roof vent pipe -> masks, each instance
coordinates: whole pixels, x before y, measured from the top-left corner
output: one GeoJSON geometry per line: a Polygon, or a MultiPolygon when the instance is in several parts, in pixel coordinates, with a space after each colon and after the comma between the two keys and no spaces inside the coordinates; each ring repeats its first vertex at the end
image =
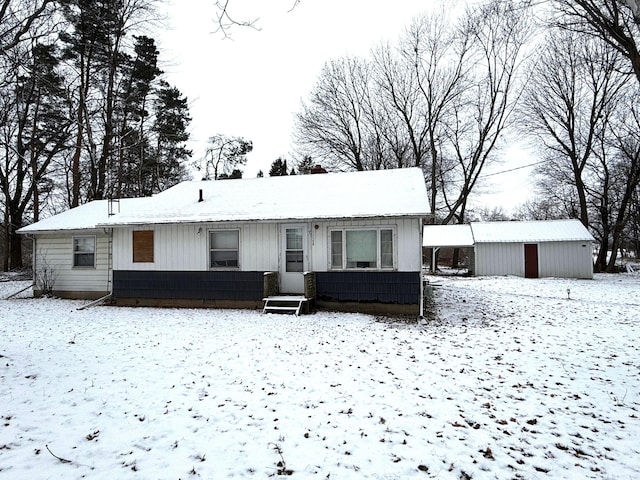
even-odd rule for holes
{"type": "Polygon", "coordinates": [[[201,189],[199,189],[199,197],[198,202],[203,202],[203,190],[201,189]]]}

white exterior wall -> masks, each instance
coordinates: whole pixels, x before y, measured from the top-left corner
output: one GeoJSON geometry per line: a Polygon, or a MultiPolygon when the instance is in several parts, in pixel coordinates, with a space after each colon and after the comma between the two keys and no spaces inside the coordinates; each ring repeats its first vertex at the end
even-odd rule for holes
{"type": "MultiPolygon", "coordinates": [[[[538,265],[539,277],[580,278],[593,278],[593,269],[591,255],[591,242],[586,241],[570,242],[544,242],[538,243],[538,265]]],[[[509,275],[524,276],[525,272],[524,255],[524,243],[481,243],[475,245],[475,275],[509,275]]]]}
{"type": "Polygon", "coordinates": [[[239,230],[239,255],[240,269],[244,271],[268,271],[277,270],[279,249],[277,224],[256,223],[238,224],[233,223],[189,225],[182,224],[166,225],[159,225],[152,227],[137,227],[115,228],[113,232],[114,270],[196,271],[208,271],[208,234],[209,230],[234,229],[239,230]],[[132,242],[134,230],[154,230],[154,263],[134,263],[132,242]]]}
{"type": "Polygon", "coordinates": [[[359,228],[388,226],[394,229],[394,259],[397,271],[420,271],[422,262],[422,246],[421,221],[417,219],[382,218],[369,220],[345,220],[325,222],[312,222],[309,243],[312,254],[311,259],[310,269],[314,271],[328,271],[329,267],[330,249],[329,233],[332,228],[359,228]],[[316,224],[319,228],[315,229],[316,224]]]}
{"type": "Polygon", "coordinates": [[[481,243],[475,245],[475,270],[474,274],[478,276],[509,275],[524,276],[524,248],[522,243],[481,243]]]}
{"type": "Polygon", "coordinates": [[[180,224],[149,227],[129,227],[113,229],[113,269],[119,270],[196,271],[208,271],[208,231],[214,229],[238,229],[240,233],[240,269],[244,271],[278,271],[282,244],[281,235],[282,225],[305,225],[307,233],[307,256],[305,260],[307,270],[316,271],[327,271],[329,266],[329,232],[331,228],[357,228],[389,226],[394,228],[394,257],[398,271],[421,271],[421,223],[419,219],[372,219],[352,221],[324,221],[272,223],[235,223],[190,225],[180,224]],[[134,230],[154,230],[154,263],[133,263],[132,239],[134,230]]]}
{"type": "Polygon", "coordinates": [[[546,242],[538,244],[539,276],[544,277],[577,278],[593,278],[593,271],[591,242],[587,241],[580,241],[576,242],[546,242]]]}
{"type": "MultiPolygon", "coordinates": [[[[77,233],[49,234],[40,234],[36,236],[35,251],[35,270],[34,275],[37,279],[43,268],[50,270],[54,276],[53,290],[63,292],[109,292],[111,285],[111,271],[109,267],[109,236],[101,230],[89,230],[77,233]],[[73,236],[92,236],[96,237],[95,267],[73,267],[73,236]]],[[[41,287],[37,283],[36,290],[41,287]]]]}

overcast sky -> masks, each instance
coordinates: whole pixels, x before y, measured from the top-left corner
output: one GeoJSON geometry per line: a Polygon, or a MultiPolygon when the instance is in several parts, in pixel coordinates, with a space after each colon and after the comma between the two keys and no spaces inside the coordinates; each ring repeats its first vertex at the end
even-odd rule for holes
{"type": "MultiPolygon", "coordinates": [[[[294,0],[231,0],[230,13],[239,19],[258,19],[259,30],[237,27],[230,31],[232,39],[225,39],[216,30],[214,0],[200,0],[196,9],[182,0],[170,0],[161,7],[166,13],[166,26],[159,38],[162,66],[170,83],[178,87],[189,99],[192,119],[191,136],[195,160],[202,158],[208,137],[218,133],[253,140],[254,148],[244,169],[244,178],[255,177],[259,169],[267,174],[272,162],[279,157],[292,158],[291,136],[294,116],[302,100],[307,98],[325,62],[346,55],[367,56],[372,47],[384,40],[395,41],[413,18],[435,3],[422,0],[395,0],[391,2],[380,0],[304,0],[290,12],[294,0]]],[[[492,189],[498,197],[484,198],[483,204],[521,203],[529,189],[526,170],[517,175],[495,175],[492,189]]],[[[513,168],[531,162],[518,149],[506,154],[505,163],[493,171],[513,168]]]]}

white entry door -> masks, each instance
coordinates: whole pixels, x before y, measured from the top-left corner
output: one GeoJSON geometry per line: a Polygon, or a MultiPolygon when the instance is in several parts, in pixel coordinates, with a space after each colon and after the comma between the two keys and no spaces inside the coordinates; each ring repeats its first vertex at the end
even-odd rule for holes
{"type": "Polygon", "coordinates": [[[280,265],[280,289],[281,293],[290,294],[300,294],[304,293],[304,284],[303,273],[306,268],[306,229],[304,225],[284,225],[282,228],[282,241],[280,265]]]}

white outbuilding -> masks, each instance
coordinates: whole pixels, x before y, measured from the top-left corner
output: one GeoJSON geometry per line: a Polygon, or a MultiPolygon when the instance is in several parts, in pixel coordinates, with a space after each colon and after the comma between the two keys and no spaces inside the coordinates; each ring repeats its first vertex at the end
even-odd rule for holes
{"type": "Polygon", "coordinates": [[[547,277],[574,278],[593,278],[592,242],[594,238],[579,220],[554,220],[548,221],[474,222],[467,225],[425,226],[423,236],[423,247],[435,249],[446,247],[468,247],[473,249],[470,258],[469,271],[476,276],[495,275],[512,275],[530,278],[547,277]]]}

